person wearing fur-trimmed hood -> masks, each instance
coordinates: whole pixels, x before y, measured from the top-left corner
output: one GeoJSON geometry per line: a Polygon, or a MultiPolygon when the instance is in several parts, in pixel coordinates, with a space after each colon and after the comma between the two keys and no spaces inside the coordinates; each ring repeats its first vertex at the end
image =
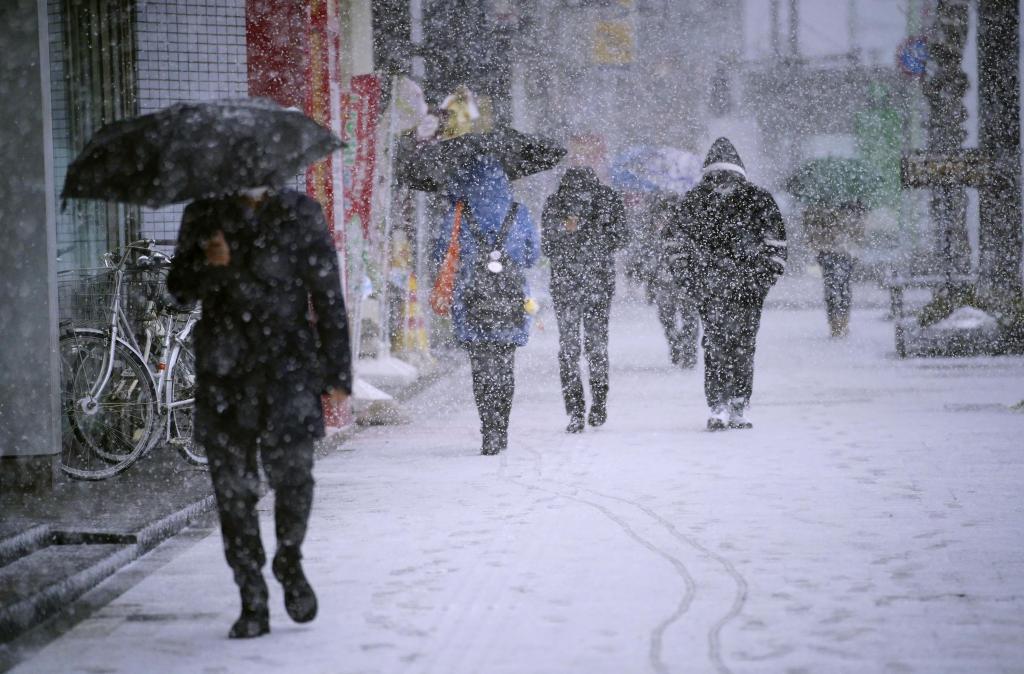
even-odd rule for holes
{"type": "Polygon", "coordinates": [[[714,142],[704,162],[702,180],[686,197],[662,233],[673,278],[679,287],[697,300],[704,330],[705,392],[709,409],[708,430],[752,427],[745,415],[752,392],[755,344],[765,296],[784,271],[787,254],[785,227],[779,208],[771,194],[747,180],[745,167],[736,149],[727,138],[719,138],[714,142]]]}

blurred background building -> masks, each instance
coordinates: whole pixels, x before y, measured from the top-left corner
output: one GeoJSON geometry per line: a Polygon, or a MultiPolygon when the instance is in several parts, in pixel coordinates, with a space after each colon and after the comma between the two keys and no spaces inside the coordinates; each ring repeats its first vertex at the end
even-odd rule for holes
{"type": "MultiPolygon", "coordinates": [[[[425,352],[423,298],[431,277],[427,256],[442,200],[408,192],[392,178],[397,139],[395,85],[404,76],[418,83],[430,112],[461,84],[476,93],[485,120],[555,137],[571,150],[566,163],[590,163],[640,205],[651,185],[621,181],[623,159],[654,150],[660,158],[700,158],[717,135],[731,137],[756,181],[772,189],[788,216],[797,268],[812,261],[801,249],[800,206],[784,190],[787,177],[805,161],[828,156],[864,160],[883,178],[885,196],[870,212],[862,273],[871,276],[957,271],[1007,296],[1019,291],[1021,258],[1019,80],[1019,4],[1002,0],[54,0],[6,0],[0,4],[0,112],[0,151],[8,166],[0,176],[0,320],[5,348],[0,351],[0,476],[14,475],[7,458],[40,456],[41,475],[51,475],[60,432],[57,354],[59,271],[97,266],[103,253],[141,236],[168,243],[175,238],[181,207],[153,210],[87,202],[57,203],[67,165],[99,125],[161,108],[174,102],[259,94],[299,108],[343,135],[349,146],[296,180],[325,206],[342,259],[352,320],[364,353],[379,361],[392,346],[410,361],[425,352]]],[[[560,175],[558,170],[517,182],[520,198],[536,214],[560,175]]]]}

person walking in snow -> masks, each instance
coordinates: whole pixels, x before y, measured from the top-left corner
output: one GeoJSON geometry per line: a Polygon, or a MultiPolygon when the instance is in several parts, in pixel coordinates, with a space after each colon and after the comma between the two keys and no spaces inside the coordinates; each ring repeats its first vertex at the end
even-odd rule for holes
{"type": "Polygon", "coordinates": [[[851,282],[855,264],[853,252],[863,235],[865,207],[858,202],[852,201],[835,206],[809,205],[804,210],[802,220],[803,227],[811,247],[817,251],[817,259],[822,271],[825,306],[831,337],[844,338],[848,333],[852,297],[851,282]]]}
{"type": "Polygon", "coordinates": [[[710,412],[707,424],[708,430],[753,427],[744,415],[752,393],[755,344],[765,295],[784,271],[787,254],[785,227],[778,206],[770,193],[747,180],[745,167],[732,143],[725,137],[714,142],[704,162],[702,180],[685,196],[676,215],[663,232],[672,275],[682,289],[696,299],[704,329],[705,393],[710,412]]]}
{"type": "Polygon", "coordinates": [[[527,290],[523,271],[536,263],[539,256],[539,236],[527,208],[514,202],[510,182],[499,161],[486,154],[458,169],[448,180],[446,190],[452,206],[441,229],[435,250],[435,260],[440,261],[449,247],[458,219],[458,265],[454,283],[451,311],[455,339],[468,350],[472,373],[473,392],[481,423],[482,444],[481,455],[495,455],[507,448],[509,420],[514,392],[514,350],[528,342],[529,320],[525,310],[527,290]]]}
{"type": "Polygon", "coordinates": [[[565,172],[556,192],[547,198],[542,218],[542,251],[549,258],[551,266],[550,288],[559,331],[559,371],[565,408],[569,418],[567,432],[578,433],[584,431],[585,397],[579,364],[582,351],[586,352],[589,370],[591,405],[587,420],[591,426],[599,426],[606,422],[609,383],[608,332],[611,302],[615,286],[615,252],[625,246],[629,238],[622,199],[616,191],[600,182],[594,170],[588,167],[573,167],[565,172]]]}
{"type": "Polygon", "coordinates": [[[242,613],[229,632],[231,638],[252,638],[269,632],[268,589],[261,570],[266,561],[256,508],[260,485],[258,462],[262,465],[275,496],[274,506],[277,547],[271,569],[283,585],[286,611],[295,622],[308,622],[316,616],[317,600],[300,563],[313,497],[314,440],[324,435],[321,395],[328,394],[337,405],[343,403],[351,392],[352,379],[348,329],[336,253],[319,203],[296,190],[258,190],[247,194],[196,201],[186,208],[167,285],[175,299],[183,303],[202,302],[202,317],[195,329],[196,386],[194,416],[196,440],[206,451],[221,524],[225,554],[241,593],[242,613]]]}
{"type": "Polygon", "coordinates": [[[691,369],[697,364],[699,328],[699,313],[695,301],[675,283],[670,267],[662,232],[674,216],[682,201],[682,197],[673,193],[665,193],[652,204],[650,217],[655,234],[652,238],[652,243],[658,251],[647,281],[650,295],[653,297],[668,345],[672,364],[684,369],[691,369]]]}

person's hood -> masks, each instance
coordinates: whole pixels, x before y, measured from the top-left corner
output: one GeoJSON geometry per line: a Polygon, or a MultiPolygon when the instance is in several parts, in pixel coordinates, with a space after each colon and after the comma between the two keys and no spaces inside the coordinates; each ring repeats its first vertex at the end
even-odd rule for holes
{"type": "Polygon", "coordinates": [[[468,204],[476,221],[485,231],[497,231],[510,207],[513,199],[511,184],[499,161],[493,157],[486,155],[477,158],[453,172],[449,177],[446,186],[446,192],[452,204],[460,200],[468,204]]]}
{"type": "Polygon", "coordinates": [[[704,161],[702,171],[704,175],[718,171],[728,171],[746,177],[745,167],[734,145],[726,137],[720,137],[712,145],[704,161]]]}
{"type": "Polygon", "coordinates": [[[561,180],[557,192],[558,198],[566,209],[570,211],[588,206],[601,190],[601,184],[596,172],[592,167],[571,167],[566,171],[561,180]]]}

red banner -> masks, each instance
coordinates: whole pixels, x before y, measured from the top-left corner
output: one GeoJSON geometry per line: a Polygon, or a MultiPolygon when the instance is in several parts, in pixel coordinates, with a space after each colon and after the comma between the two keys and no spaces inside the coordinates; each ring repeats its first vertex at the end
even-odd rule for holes
{"type": "Polygon", "coordinates": [[[358,217],[364,237],[369,237],[369,233],[376,157],[376,138],[381,92],[380,81],[376,75],[362,75],[351,78],[350,92],[343,97],[343,140],[350,145],[345,151],[344,180],[346,195],[345,223],[358,217]]]}

